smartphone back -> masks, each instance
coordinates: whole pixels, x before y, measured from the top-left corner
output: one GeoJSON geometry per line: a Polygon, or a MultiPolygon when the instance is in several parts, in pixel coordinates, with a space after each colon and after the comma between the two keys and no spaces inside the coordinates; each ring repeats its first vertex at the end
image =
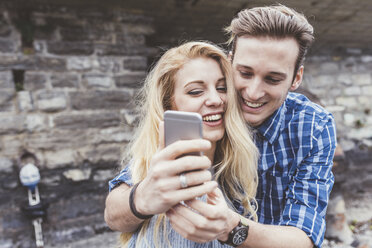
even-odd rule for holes
{"type": "MultiPolygon", "coordinates": [[[[183,140],[198,139],[202,138],[202,117],[197,113],[191,112],[175,111],[169,110],[164,113],[164,125],[165,133],[164,131],[165,141],[165,146],[173,143],[179,140],[183,140]]],[[[200,153],[196,153],[198,154],[193,155],[200,155],[200,153]]]]}

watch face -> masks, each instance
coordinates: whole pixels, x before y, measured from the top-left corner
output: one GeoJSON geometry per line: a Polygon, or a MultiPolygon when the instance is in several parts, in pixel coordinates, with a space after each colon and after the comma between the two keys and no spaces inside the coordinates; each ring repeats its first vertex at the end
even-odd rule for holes
{"type": "Polygon", "coordinates": [[[232,241],[234,245],[240,245],[246,240],[248,232],[247,228],[242,228],[240,229],[234,234],[233,239],[232,241]]]}

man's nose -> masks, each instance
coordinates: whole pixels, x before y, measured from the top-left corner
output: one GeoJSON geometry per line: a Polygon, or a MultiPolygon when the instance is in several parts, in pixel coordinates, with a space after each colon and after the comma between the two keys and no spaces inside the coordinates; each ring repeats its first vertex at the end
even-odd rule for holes
{"type": "Polygon", "coordinates": [[[264,92],[262,84],[263,84],[262,80],[258,78],[254,78],[248,85],[245,89],[245,92],[248,98],[247,100],[257,101],[258,100],[262,97],[264,96],[264,92]]]}

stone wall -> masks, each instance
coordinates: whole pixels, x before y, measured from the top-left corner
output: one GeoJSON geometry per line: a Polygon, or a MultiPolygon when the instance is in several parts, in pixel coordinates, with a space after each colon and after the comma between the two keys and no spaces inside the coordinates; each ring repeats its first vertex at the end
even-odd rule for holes
{"type": "Polygon", "coordinates": [[[43,201],[49,202],[48,217],[43,224],[46,245],[61,243],[94,235],[107,230],[103,219],[104,201],[108,187],[107,182],[117,172],[122,150],[131,137],[133,128],[136,123],[136,116],[133,112],[133,97],[144,78],[148,66],[147,59],[155,50],[145,45],[146,36],[154,32],[151,19],[119,9],[105,11],[94,9],[82,9],[62,7],[42,6],[19,10],[9,7],[0,9],[0,204],[0,247],[33,247],[33,228],[30,221],[22,214],[20,207],[26,203],[27,191],[19,182],[18,175],[20,167],[27,162],[34,162],[40,170],[41,180],[39,187],[43,201]]]}

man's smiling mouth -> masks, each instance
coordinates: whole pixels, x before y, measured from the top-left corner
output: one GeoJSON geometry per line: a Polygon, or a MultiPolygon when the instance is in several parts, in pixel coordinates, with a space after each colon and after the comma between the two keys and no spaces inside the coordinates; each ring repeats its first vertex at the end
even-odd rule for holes
{"type": "Polygon", "coordinates": [[[254,108],[258,108],[264,105],[266,103],[258,103],[250,102],[244,99],[243,100],[246,106],[247,105],[249,107],[254,108]]]}

